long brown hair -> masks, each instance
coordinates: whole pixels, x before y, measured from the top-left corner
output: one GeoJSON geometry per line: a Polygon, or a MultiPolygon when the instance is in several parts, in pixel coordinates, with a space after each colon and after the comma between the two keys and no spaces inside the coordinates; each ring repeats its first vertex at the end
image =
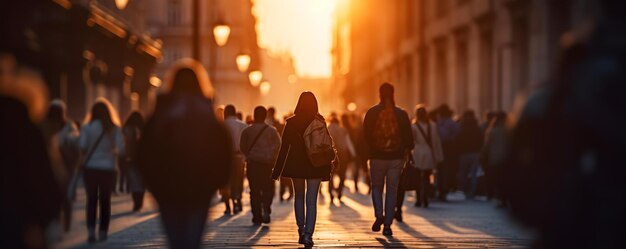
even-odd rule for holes
{"type": "Polygon", "coordinates": [[[294,113],[297,116],[309,117],[311,118],[315,117],[318,113],[318,104],[317,100],[315,96],[312,92],[307,91],[302,93],[301,94],[298,100],[294,113]]]}
{"type": "Polygon", "coordinates": [[[87,115],[86,119],[87,123],[91,123],[95,121],[100,121],[102,125],[105,132],[109,132],[115,127],[119,127],[120,123],[118,114],[114,108],[108,100],[104,98],[98,98],[95,103],[92,107],[91,112],[87,115]]]}

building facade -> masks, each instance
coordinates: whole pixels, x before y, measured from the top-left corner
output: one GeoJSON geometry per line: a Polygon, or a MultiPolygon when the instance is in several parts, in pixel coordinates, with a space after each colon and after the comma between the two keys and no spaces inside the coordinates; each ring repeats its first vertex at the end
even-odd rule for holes
{"type": "Polygon", "coordinates": [[[395,0],[390,1],[358,0],[345,0],[340,5],[336,26],[335,59],[334,73],[336,81],[345,81],[347,86],[343,93],[346,103],[355,102],[361,112],[378,101],[377,87],[383,82],[392,82],[396,87],[396,102],[402,107],[411,111],[416,104],[423,103],[431,107],[446,103],[458,112],[471,109],[480,113],[491,110],[511,110],[517,95],[530,91],[549,81],[549,75],[555,64],[562,35],[580,23],[589,12],[593,1],[553,0],[395,0]],[[349,30],[348,35],[340,30],[349,30]]]}
{"type": "MultiPolygon", "coordinates": [[[[199,34],[200,60],[208,71],[213,85],[216,91],[216,105],[234,104],[239,109],[251,110],[260,95],[259,90],[251,86],[248,79],[248,72],[261,68],[255,28],[256,19],[252,14],[252,0],[200,0],[198,2],[200,17],[199,34]],[[213,29],[217,23],[223,23],[229,26],[231,31],[226,44],[221,47],[216,45],[213,29]],[[236,57],[243,53],[250,55],[251,61],[249,68],[245,73],[237,70],[236,57]]],[[[158,77],[163,78],[168,68],[177,60],[186,57],[193,57],[192,45],[193,39],[192,31],[193,27],[193,0],[135,0],[144,2],[145,20],[145,30],[148,34],[162,40],[164,58],[154,71],[158,77]]]]}

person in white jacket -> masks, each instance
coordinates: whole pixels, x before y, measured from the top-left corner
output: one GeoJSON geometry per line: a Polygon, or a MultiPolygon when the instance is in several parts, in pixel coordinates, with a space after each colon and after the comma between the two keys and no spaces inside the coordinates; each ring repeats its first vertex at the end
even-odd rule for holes
{"type": "MultiPolygon", "coordinates": [[[[414,148],[412,152],[413,162],[413,167],[416,167],[418,171],[418,178],[413,180],[417,181],[416,200],[415,207],[419,206],[428,207],[429,203],[428,199],[428,195],[430,188],[430,177],[433,171],[444,159],[441,142],[436,124],[429,120],[427,111],[424,105],[418,105],[416,108],[416,122],[411,126],[414,140],[414,148]]],[[[399,221],[402,221],[401,208],[404,197],[404,190],[399,194],[398,205],[395,218],[399,221]]]]}
{"type": "Polygon", "coordinates": [[[124,153],[124,145],[123,136],[119,124],[119,119],[115,111],[109,102],[105,99],[98,99],[93,106],[89,115],[86,120],[86,124],[81,129],[81,134],[79,140],[79,146],[83,155],[82,167],[84,174],[84,179],[87,196],[87,206],[86,210],[87,216],[88,238],[88,243],[93,243],[96,241],[95,230],[97,205],[99,204],[100,208],[100,215],[99,240],[103,241],[107,239],[108,230],[111,212],[111,193],[114,189],[117,166],[117,156],[124,153]]]}

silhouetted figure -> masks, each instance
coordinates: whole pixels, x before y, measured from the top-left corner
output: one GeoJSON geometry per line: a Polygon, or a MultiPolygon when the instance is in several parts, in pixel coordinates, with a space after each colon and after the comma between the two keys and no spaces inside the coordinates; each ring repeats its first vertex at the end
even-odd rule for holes
{"type": "MultiPolygon", "coordinates": [[[[414,206],[418,207],[422,206],[426,208],[429,206],[430,180],[432,173],[443,160],[444,158],[440,139],[436,124],[429,119],[427,109],[422,105],[418,105],[416,109],[416,122],[411,127],[414,140],[414,147],[412,152],[413,164],[412,166],[417,168],[418,172],[418,179],[413,179],[417,181],[416,198],[416,202],[414,206]]],[[[396,219],[402,221],[402,206],[404,198],[404,191],[401,187],[398,193],[398,198],[396,214],[396,219]]]]}
{"type": "Polygon", "coordinates": [[[497,195],[500,199],[500,206],[506,206],[506,199],[499,188],[502,183],[501,181],[503,168],[506,167],[505,160],[507,156],[509,144],[506,123],[507,115],[503,112],[496,112],[493,118],[485,133],[485,140],[481,154],[481,164],[485,173],[486,183],[486,193],[489,200],[497,195]]]}
{"type": "Polygon", "coordinates": [[[458,162],[458,155],[457,148],[455,148],[455,140],[458,134],[459,126],[456,122],[452,120],[452,111],[445,103],[436,109],[437,117],[436,121],[439,134],[441,140],[444,157],[444,160],[441,165],[436,174],[438,191],[438,198],[443,201],[446,201],[448,192],[452,189],[459,189],[457,182],[458,162]]]}
{"type": "Polygon", "coordinates": [[[593,18],[594,23],[586,23],[574,32],[569,33],[571,44],[566,44],[550,83],[547,87],[531,95],[513,131],[511,139],[511,156],[507,162],[505,192],[510,198],[511,213],[527,225],[536,228],[539,236],[534,248],[623,248],[623,228],[625,221],[626,202],[623,197],[626,190],[626,167],[626,134],[624,130],[626,123],[626,97],[626,35],[623,31],[626,21],[626,2],[617,0],[593,1],[601,7],[601,15],[593,18]]]}
{"type": "Polygon", "coordinates": [[[72,197],[66,194],[73,192],[69,188],[71,177],[77,168],[80,158],[80,151],[78,145],[79,132],[73,121],[68,120],[66,116],[66,108],[65,103],[60,100],[53,100],[50,105],[46,117],[42,123],[41,128],[49,150],[50,157],[54,163],[60,164],[62,171],[62,178],[59,182],[61,186],[61,190],[65,192],[61,211],[63,230],[67,233],[70,229],[72,214],[72,197]]]}
{"type": "Polygon", "coordinates": [[[96,101],[86,119],[86,124],[81,128],[81,132],[79,140],[79,146],[84,156],[84,160],[82,166],[85,185],[85,189],[87,194],[87,205],[86,212],[87,216],[88,242],[92,243],[96,241],[96,216],[98,207],[100,216],[98,240],[103,242],[107,239],[111,213],[111,194],[114,190],[118,156],[124,154],[125,146],[122,133],[119,124],[119,119],[115,111],[108,100],[101,98],[96,101]]]}
{"type": "Polygon", "coordinates": [[[371,191],[371,183],[368,165],[368,149],[365,140],[363,132],[363,124],[362,120],[358,115],[354,114],[353,115],[344,114],[342,117],[342,122],[348,131],[353,144],[355,149],[355,156],[353,160],[353,166],[352,173],[354,178],[354,182],[355,192],[359,192],[358,182],[359,182],[360,175],[364,175],[365,183],[368,187],[367,193],[369,194],[371,191]]]}
{"type": "MultiPolygon", "coordinates": [[[[284,201],[289,201],[293,198],[294,194],[294,192],[292,182],[290,178],[285,177],[281,177],[279,181],[279,199],[281,202],[284,201]],[[288,193],[288,196],[286,198],[284,197],[285,193],[288,193]]],[[[293,114],[288,114],[283,117],[283,121],[282,123],[274,122],[280,125],[274,126],[281,135],[284,128],[284,125],[283,125],[286,121],[293,114]]],[[[272,111],[275,112],[275,108],[274,110],[272,106],[268,110],[268,115],[270,115],[272,111]]]]}
{"type": "Polygon", "coordinates": [[[280,136],[274,127],[268,125],[264,122],[267,114],[265,107],[259,106],[254,109],[254,118],[255,122],[249,127],[245,128],[241,135],[240,146],[241,152],[245,154],[246,162],[247,176],[250,187],[251,208],[253,216],[252,221],[255,225],[263,223],[270,223],[271,206],[274,195],[274,183],[272,180],[272,169],[280,147],[280,136]]]}
{"type": "Polygon", "coordinates": [[[229,184],[220,189],[220,192],[222,196],[222,201],[225,205],[225,214],[230,215],[231,213],[230,202],[232,201],[233,208],[232,212],[236,214],[242,211],[242,203],[241,201],[243,190],[245,157],[240,148],[241,135],[244,129],[245,129],[249,126],[237,118],[235,107],[232,105],[227,105],[224,110],[224,125],[229,133],[231,139],[233,158],[232,173],[230,179],[229,184]]]}
{"type": "Polygon", "coordinates": [[[137,154],[140,138],[141,138],[144,126],[144,120],[142,115],[139,111],[134,111],[129,115],[124,124],[122,131],[124,135],[125,147],[125,152],[120,159],[120,166],[123,165],[127,168],[128,186],[127,190],[130,191],[133,202],[133,206],[132,210],[136,212],[140,211],[143,206],[143,202],[145,193],[145,187],[137,166],[137,154]]]}
{"type": "Polygon", "coordinates": [[[460,121],[459,132],[455,142],[459,157],[458,185],[461,190],[463,190],[467,199],[473,199],[476,191],[477,183],[477,176],[480,166],[479,158],[484,138],[480,127],[473,111],[469,110],[464,112],[460,121]]]}
{"type": "Polygon", "coordinates": [[[355,152],[347,130],[340,123],[337,115],[333,113],[329,124],[328,129],[337,149],[338,162],[337,167],[333,171],[328,187],[328,191],[332,202],[335,196],[341,201],[343,195],[343,191],[348,165],[351,161],[355,152]],[[339,178],[339,184],[335,187],[333,177],[336,174],[339,178]]]}
{"type": "Polygon", "coordinates": [[[414,146],[410,122],[407,113],[403,110],[395,106],[394,95],[394,88],[390,83],[385,83],[380,86],[379,91],[380,103],[370,108],[366,114],[364,122],[364,136],[369,149],[370,169],[372,185],[372,198],[376,219],[372,226],[372,231],[379,231],[384,223],[383,235],[392,236],[391,225],[393,221],[395,213],[397,198],[397,193],[401,172],[410,151],[414,146]],[[383,189],[386,186],[385,202],[383,207],[383,189]]]}
{"type": "Polygon", "coordinates": [[[232,165],[232,146],[226,129],[218,120],[213,108],[212,99],[213,90],[206,71],[199,62],[189,59],[184,59],[176,63],[169,73],[163,88],[164,93],[158,97],[156,107],[152,116],[148,119],[138,152],[138,167],[147,186],[151,191],[159,205],[165,230],[172,248],[199,248],[211,198],[219,188],[228,182],[232,165]]]}
{"type": "Polygon", "coordinates": [[[330,177],[332,164],[315,167],[311,161],[304,138],[305,132],[310,125],[314,122],[324,122],[324,118],[318,113],[318,103],[312,92],[303,92],[300,96],[294,112],[295,115],[287,120],[282,135],[282,140],[279,154],[273,170],[272,177],[276,181],[280,176],[292,178],[295,194],[294,208],[295,212],[296,223],[298,227],[299,239],[299,243],[309,246],[313,245],[312,237],[315,227],[317,212],[317,198],[321,181],[328,181],[330,177]],[[305,211],[305,202],[306,204],[306,214],[305,211]]]}
{"type": "Polygon", "coordinates": [[[48,154],[45,140],[39,128],[34,124],[41,119],[34,118],[38,108],[32,105],[33,101],[42,101],[45,105],[46,99],[32,99],[38,97],[31,94],[38,90],[27,86],[17,80],[17,69],[14,58],[10,55],[0,52],[0,163],[2,182],[0,209],[0,223],[2,228],[0,235],[0,248],[48,248],[45,231],[51,221],[58,217],[62,205],[63,195],[61,188],[55,177],[48,154]],[[21,90],[22,94],[31,95],[23,98],[16,90],[21,90]],[[12,84],[22,84],[18,89],[12,84]]]}

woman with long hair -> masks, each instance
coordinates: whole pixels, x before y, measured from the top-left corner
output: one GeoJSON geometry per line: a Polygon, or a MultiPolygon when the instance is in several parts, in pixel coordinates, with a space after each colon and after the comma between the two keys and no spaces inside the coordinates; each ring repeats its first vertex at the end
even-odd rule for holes
{"type": "Polygon", "coordinates": [[[208,75],[200,62],[190,59],[184,59],[177,62],[168,73],[154,112],[147,122],[138,149],[138,168],[145,182],[157,201],[171,248],[199,248],[210,202],[217,189],[228,182],[232,165],[232,148],[226,128],[219,122],[215,114],[213,104],[213,92],[208,75]]]}
{"type": "Polygon", "coordinates": [[[117,156],[124,153],[124,145],[122,133],[119,127],[119,119],[115,110],[112,106],[109,101],[100,97],[92,107],[91,112],[87,115],[86,122],[81,130],[81,134],[79,138],[79,146],[83,155],[82,169],[84,173],[84,179],[87,196],[87,207],[86,212],[87,216],[88,238],[88,243],[94,243],[96,240],[95,230],[97,209],[98,203],[100,208],[100,224],[98,238],[101,241],[105,241],[107,237],[111,213],[111,194],[114,189],[117,166],[117,156]]]}
{"type": "Polygon", "coordinates": [[[124,166],[127,170],[127,189],[131,194],[133,202],[133,211],[137,212],[142,208],[145,190],[142,180],[137,169],[137,149],[139,141],[143,131],[144,121],[142,114],[137,111],[133,111],[128,117],[125,122],[122,130],[124,135],[125,146],[126,150],[124,154],[120,159],[120,167],[124,166]]]}
{"type": "Polygon", "coordinates": [[[294,112],[294,116],[286,120],[285,127],[283,131],[281,148],[273,170],[272,178],[277,181],[281,176],[291,178],[295,193],[295,199],[294,204],[296,223],[298,227],[299,237],[299,243],[308,246],[313,246],[312,234],[315,228],[317,199],[320,183],[329,180],[332,166],[331,164],[315,168],[309,159],[303,137],[304,132],[314,119],[324,121],[324,119],[318,112],[318,103],[312,92],[303,92],[300,96],[294,112]],[[306,204],[306,214],[305,211],[305,202],[306,204]]]}

